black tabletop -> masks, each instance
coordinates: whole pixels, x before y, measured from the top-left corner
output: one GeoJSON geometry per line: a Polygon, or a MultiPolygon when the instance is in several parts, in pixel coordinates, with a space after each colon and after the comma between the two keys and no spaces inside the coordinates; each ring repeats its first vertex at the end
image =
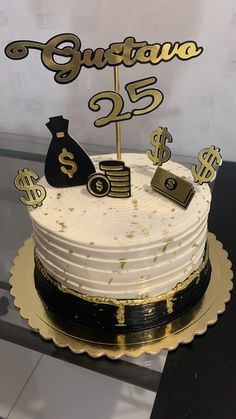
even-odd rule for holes
{"type": "MultiPolygon", "coordinates": [[[[236,320],[236,292],[234,288],[230,302],[227,304],[225,313],[221,314],[216,324],[208,328],[206,334],[194,338],[193,342],[187,345],[182,345],[176,350],[169,353],[162,376],[159,389],[152,413],[151,419],[236,419],[236,413],[236,320]]],[[[225,162],[218,173],[213,192],[213,200],[209,220],[209,231],[214,233],[228,252],[233,265],[233,269],[235,273],[236,259],[236,200],[235,196],[236,174],[236,163],[225,162]]]]}

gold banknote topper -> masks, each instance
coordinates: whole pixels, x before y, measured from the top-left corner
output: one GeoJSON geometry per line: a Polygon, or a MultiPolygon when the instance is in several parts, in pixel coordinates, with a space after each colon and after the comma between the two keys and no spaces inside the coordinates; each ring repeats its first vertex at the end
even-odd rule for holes
{"type": "Polygon", "coordinates": [[[166,145],[166,142],[173,142],[173,139],[171,135],[168,131],[167,128],[158,127],[158,129],[152,132],[149,139],[150,143],[155,147],[154,153],[151,149],[147,150],[147,155],[149,158],[153,163],[155,165],[161,166],[161,165],[169,160],[171,156],[171,152],[170,148],[166,145]]]}
{"type": "Polygon", "coordinates": [[[195,191],[193,185],[189,182],[176,175],[171,172],[164,169],[160,167],[158,167],[151,181],[151,185],[153,189],[179,205],[186,210],[194,195],[195,191]]]}
{"type": "Polygon", "coordinates": [[[208,148],[204,148],[200,151],[198,155],[198,159],[201,164],[201,165],[197,171],[197,165],[192,165],[191,171],[195,182],[200,184],[201,185],[204,183],[208,183],[213,181],[216,175],[216,171],[214,168],[214,164],[216,164],[220,166],[222,163],[222,157],[220,153],[220,148],[218,148],[213,145],[212,145],[208,148]]]}
{"type": "Polygon", "coordinates": [[[14,184],[17,189],[21,191],[25,191],[27,193],[28,199],[26,199],[23,195],[19,198],[21,202],[25,204],[34,208],[38,207],[36,206],[41,206],[43,201],[46,197],[46,191],[44,187],[42,185],[34,184],[33,179],[36,180],[40,177],[36,174],[36,173],[26,168],[22,169],[24,170],[19,170],[17,175],[14,180],[14,184]]]}

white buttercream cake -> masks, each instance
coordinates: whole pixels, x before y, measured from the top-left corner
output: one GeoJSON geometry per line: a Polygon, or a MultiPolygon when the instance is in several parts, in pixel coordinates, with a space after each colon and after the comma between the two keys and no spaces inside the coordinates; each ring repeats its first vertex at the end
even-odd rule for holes
{"type": "MultiPolygon", "coordinates": [[[[47,195],[41,207],[30,210],[36,254],[39,260],[51,277],[65,289],[69,289],[86,295],[119,299],[140,299],[158,296],[174,288],[198,268],[203,259],[207,233],[207,223],[211,199],[210,186],[194,184],[195,194],[186,210],[152,189],[150,183],[156,169],[144,154],[122,154],[122,159],[131,170],[131,198],[121,199],[109,197],[98,198],[91,195],[84,186],[65,188],[52,188],[44,178],[39,181],[46,189],[47,195]]],[[[193,183],[191,172],[182,165],[169,161],[162,166],[175,174],[193,183]]],[[[98,162],[103,160],[116,159],[116,155],[103,155],[92,158],[99,173],[98,162]]]]}

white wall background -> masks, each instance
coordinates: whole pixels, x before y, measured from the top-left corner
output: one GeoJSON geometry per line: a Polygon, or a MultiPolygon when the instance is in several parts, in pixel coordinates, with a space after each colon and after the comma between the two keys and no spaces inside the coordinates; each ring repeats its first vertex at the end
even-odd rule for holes
{"type": "MultiPolygon", "coordinates": [[[[46,148],[49,143],[51,136],[45,124],[50,116],[62,114],[71,120],[70,133],[82,143],[102,146],[115,144],[114,125],[98,128],[94,127],[93,123],[100,115],[89,110],[87,104],[90,97],[101,90],[113,90],[113,68],[106,68],[101,71],[83,68],[78,78],[72,83],[65,85],[58,85],[54,80],[54,75],[41,64],[39,51],[31,51],[26,59],[17,61],[8,59],[4,54],[5,45],[14,40],[25,39],[45,42],[54,35],[64,32],[75,33],[82,40],[82,49],[88,48],[107,47],[109,43],[122,41],[126,36],[131,35],[138,41],[158,42],[195,40],[199,46],[204,46],[203,55],[185,62],[177,59],[156,66],[139,64],[131,68],[120,67],[121,86],[133,80],[153,76],[158,77],[158,87],[164,94],[164,101],[160,107],[150,114],[121,123],[122,135],[122,143],[125,148],[144,150],[149,146],[148,138],[151,132],[159,126],[167,126],[174,137],[172,151],[177,154],[196,155],[201,148],[213,144],[220,146],[224,160],[236,160],[235,122],[236,100],[236,0],[219,1],[213,0],[117,0],[21,0],[0,0],[0,101],[1,105],[0,122],[0,137],[5,145],[17,147],[16,142],[24,144],[25,138],[33,137],[28,147],[32,152],[42,145],[46,148]],[[13,134],[22,134],[17,139],[13,134]]],[[[125,110],[131,110],[131,105],[127,99],[125,110]]]]}

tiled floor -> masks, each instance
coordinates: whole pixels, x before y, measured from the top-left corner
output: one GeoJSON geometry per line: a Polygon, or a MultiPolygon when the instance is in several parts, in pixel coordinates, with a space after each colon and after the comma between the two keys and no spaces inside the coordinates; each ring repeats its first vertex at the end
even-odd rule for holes
{"type": "Polygon", "coordinates": [[[5,417],[6,418],[22,390],[30,375],[41,358],[40,354],[0,340],[0,416],[5,417]]]}
{"type": "MultiPolygon", "coordinates": [[[[18,346],[7,343],[0,340],[0,416],[11,419],[113,419],[149,419],[156,394],[151,392],[64,362],[24,349],[18,346]]],[[[164,354],[160,359],[158,367],[163,363],[165,358],[164,354]]],[[[148,359],[141,360],[148,366],[148,359]]]]}

